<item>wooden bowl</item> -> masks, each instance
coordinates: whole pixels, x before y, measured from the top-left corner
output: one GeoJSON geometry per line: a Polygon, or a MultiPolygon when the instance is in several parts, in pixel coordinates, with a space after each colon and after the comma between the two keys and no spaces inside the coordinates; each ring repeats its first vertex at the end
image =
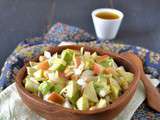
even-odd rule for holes
{"type": "Polygon", "coordinates": [[[112,119],[119,114],[128,103],[134,94],[137,87],[137,84],[140,77],[140,73],[138,69],[126,59],[115,53],[105,51],[98,48],[91,48],[87,46],[71,45],[67,45],[69,46],[51,47],[49,47],[49,50],[52,54],[56,52],[61,53],[64,49],[68,48],[76,50],[80,50],[81,46],[82,48],[83,46],[85,51],[89,51],[92,53],[96,51],[98,54],[102,55],[106,54],[110,56],[115,60],[118,65],[120,65],[124,66],[126,70],[133,73],[134,75],[134,79],[129,86],[129,88],[118,98],[110,105],[105,108],[95,110],[91,111],[86,111],[74,110],[65,108],[58,104],[54,103],[50,103],[43,100],[39,97],[35,95],[32,94],[24,88],[23,82],[22,82],[26,75],[26,67],[24,66],[20,69],[16,76],[16,86],[19,94],[23,101],[29,108],[45,118],[49,120],[72,120],[70,119],[77,120],[102,120],[106,119],[108,120],[112,119]]]}

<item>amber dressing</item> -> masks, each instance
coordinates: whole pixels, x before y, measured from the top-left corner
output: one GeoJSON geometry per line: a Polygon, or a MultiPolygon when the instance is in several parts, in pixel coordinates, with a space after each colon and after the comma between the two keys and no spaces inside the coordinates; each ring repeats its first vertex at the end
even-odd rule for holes
{"type": "Polygon", "coordinates": [[[95,15],[98,17],[104,19],[118,19],[120,17],[118,15],[112,12],[100,12],[95,15]]]}

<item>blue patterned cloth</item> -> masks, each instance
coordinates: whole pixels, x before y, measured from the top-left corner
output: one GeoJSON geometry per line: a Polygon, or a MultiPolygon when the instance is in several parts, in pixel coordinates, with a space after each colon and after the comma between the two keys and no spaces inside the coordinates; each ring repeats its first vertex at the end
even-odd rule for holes
{"type": "MultiPolygon", "coordinates": [[[[60,23],[56,23],[50,30],[43,38],[38,38],[28,39],[23,41],[19,43],[17,47],[7,59],[1,72],[0,81],[0,91],[1,91],[7,87],[16,80],[14,78],[19,69],[23,66],[24,62],[32,58],[41,53],[48,48],[48,46],[52,45],[54,46],[58,44],[63,41],[73,41],[77,43],[77,44],[81,44],[86,45],[92,47],[100,47],[105,50],[113,51],[118,53],[127,51],[131,51],[138,55],[143,60],[145,69],[145,72],[150,74],[155,78],[160,79],[160,55],[159,53],[155,53],[152,51],[147,50],[147,49],[136,46],[120,44],[111,42],[103,42],[103,43],[95,41],[95,37],[93,36],[81,29],[64,24],[60,23]]],[[[133,117],[133,119],[141,120],[154,119],[160,119],[160,113],[158,113],[154,111],[147,107],[145,103],[143,103],[137,111],[133,117]]]]}

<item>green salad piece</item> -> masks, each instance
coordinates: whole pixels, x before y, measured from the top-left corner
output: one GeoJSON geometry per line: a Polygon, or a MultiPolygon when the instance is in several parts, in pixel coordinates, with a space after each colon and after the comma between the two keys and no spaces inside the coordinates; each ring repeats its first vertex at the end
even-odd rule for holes
{"type": "Polygon", "coordinates": [[[57,58],[58,59],[54,59],[54,61],[52,65],[49,69],[54,71],[58,70],[56,71],[63,71],[65,69],[66,65],[66,63],[63,59],[57,58]]]}
{"type": "Polygon", "coordinates": [[[105,99],[101,98],[97,104],[96,107],[99,108],[103,108],[107,106],[107,103],[105,99]]]}
{"type": "Polygon", "coordinates": [[[61,57],[67,64],[71,64],[70,63],[73,59],[74,54],[75,54],[73,50],[69,49],[67,49],[63,50],[63,52],[61,53],[61,57]]]}
{"type": "Polygon", "coordinates": [[[76,103],[78,109],[81,110],[87,110],[89,107],[89,102],[87,98],[88,97],[83,96],[79,98],[76,103]]]}
{"type": "Polygon", "coordinates": [[[86,52],[85,52],[83,57],[83,61],[85,65],[85,69],[92,69],[93,66],[95,62],[91,54],[90,56],[90,53],[86,52]]]}
{"type": "Polygon", "coordinates": [[[107,105],[111,104],[127,89],[128,89],[130,84],[134,78],[134,74],[125,70],[124,66],[118,66],[112,57],[108,56],[107,54],[99,55],[101,53],[87,51],[84,47],[81,47],[79,51],[78,50],[68,49],[68,48],[61,51],[61,53],[55,53],[52,55],[49,51],[45,51],[44,54],[39,57],[39,62],[30,61],[27,67],[27,75],[23,82],[25,88],[30,92],[37,95],[42,97],[42,99],[51,103],[56,103],[60,104],[64,107],[72,109],[85,110],[93,110],[102,108],[107,107],[107,105]]]}
{"type": "Polygon", "coordinates": [[[25,79],[25,88],[29,91],[35,93],[38,91],[39,84],[33,77],[27,76],[25,79]]]}
{"type": "Polygon", "coordinates": [[[66,96],[67,98],[68,96],[69,101],[74,104],[75,104],[80,95],[80,86],[75,82],[77,81],[71,80],[73,81],[69,81],[67,86],[66,87],[67,90],[65,91],[67,91],[66,96]]]}
{"type": "Polygon", "coordinates": [[[113,68],[117,67],[116,63],[114,61],[111,57],[107,57],[107,58],[100,62],[99,64],[103,66],[104,67],[115,67],[113,68]]]}
{"type": "Polygon", "coordinates": [[[59,78],[55,84],[54,84],[52,88],[52,93],[53,91],[59,93],[60,93],[60,91],[64,88],[65,84],[65,80],[63,78],[59,78]]]}
{"type": "Polygon", "coordinates": [[[99,74],[98,77],[98,81],[105,81],[106,83],[107,79],[107,76],[104,74],[99,74]]]}
{"type": "Polygon", "coordinates": [[[119,96],[121,88],[117,81],[112,78],[110,80],[110,87],[112,95],[112,98],[115,99],[119,96]]]}
{"type": "Polygon", "coordinates": [[[53,81],[51,81],[47,80],[49,81],[45,81],[40,84],[38,88],[38,89],[43,95],[47,95],[46,94],[51,92],[51,90],[54,85],[52,82],[53,81]]]}
{"type": "Polygon", "coordinates": [[[98,98],[95,90],[93,82],[92,81],[87,84],[89,85],[86,85],[85,89],[84,87],[83,95],[87,97],[88,99],[89,100],[93,102],[98,102],[98,98]]]}
{"type": "Polygon", "coordinates": [[[107,76],[103,74],[101,74],[98,76],[98,80],[94,82],[94,86],[97,94],[101,97],[105,97],[106,95],[110,93],[110,87],[111,86],[107,85],[107,76]]]}

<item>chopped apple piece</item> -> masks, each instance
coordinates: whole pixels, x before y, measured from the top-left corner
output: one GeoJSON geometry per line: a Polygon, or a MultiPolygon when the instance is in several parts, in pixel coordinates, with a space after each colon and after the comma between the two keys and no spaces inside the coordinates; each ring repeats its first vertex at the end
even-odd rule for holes
{"type": "Polygon", "coordinates": [[[78,99],[80,94],[80,90],[79,85],[75,82],[77,81],[72,80],[71,82],[70,80],[67,86],[67,91],[66,95],[70,101],[71,102],[74,104],[76,103],[77,99],[78,99]]]}
{"type": "Polygon", "coordinates": [[[68,108],[72,108],[71,104],[68,100],[67,98],[63,104],[63,107],[68,108]]]}
{"type": "Polygon", "coordinates": [[[115,99],[119,96],[120,90],[120,86],[117,84],[111,84],[110,86],[112,94],[113,99],[115,99]]]}
{"type": "Polygon", "coordinates": [[[91,82],[87,84],[84,89],[83,95],[87,97],[90,101],[94,102],[98,102],[98,98],[94,87],[93,82],[91,82]]]}
{"type": "Polygon", "coordinates": [[[96,76],[97,75],[103,72],[105,68],[102,66],[96,63],[94,63],[93,68],[93,72],[96,76]]]}
{"type": "Polygon", "coordinates": [[[100,99],[98,103],[97,104],[97,108],[102,108],[106,107],[106,103],[107,104],[105,99],[100,99]]]}
{"type": "Polygon", "coordinates": [[[81,110],[87,110],[89,107],[89,103],[87,97],[83,96],[79,98],[76,103],[78,109],[81,110]]]}
{"type": "Polygon", "coordinates": [[[34,72],[33,76],[36,78],[42,78],[43,74],[43,71],[41,69],[39,70],[35,72],[34,72]]]}

